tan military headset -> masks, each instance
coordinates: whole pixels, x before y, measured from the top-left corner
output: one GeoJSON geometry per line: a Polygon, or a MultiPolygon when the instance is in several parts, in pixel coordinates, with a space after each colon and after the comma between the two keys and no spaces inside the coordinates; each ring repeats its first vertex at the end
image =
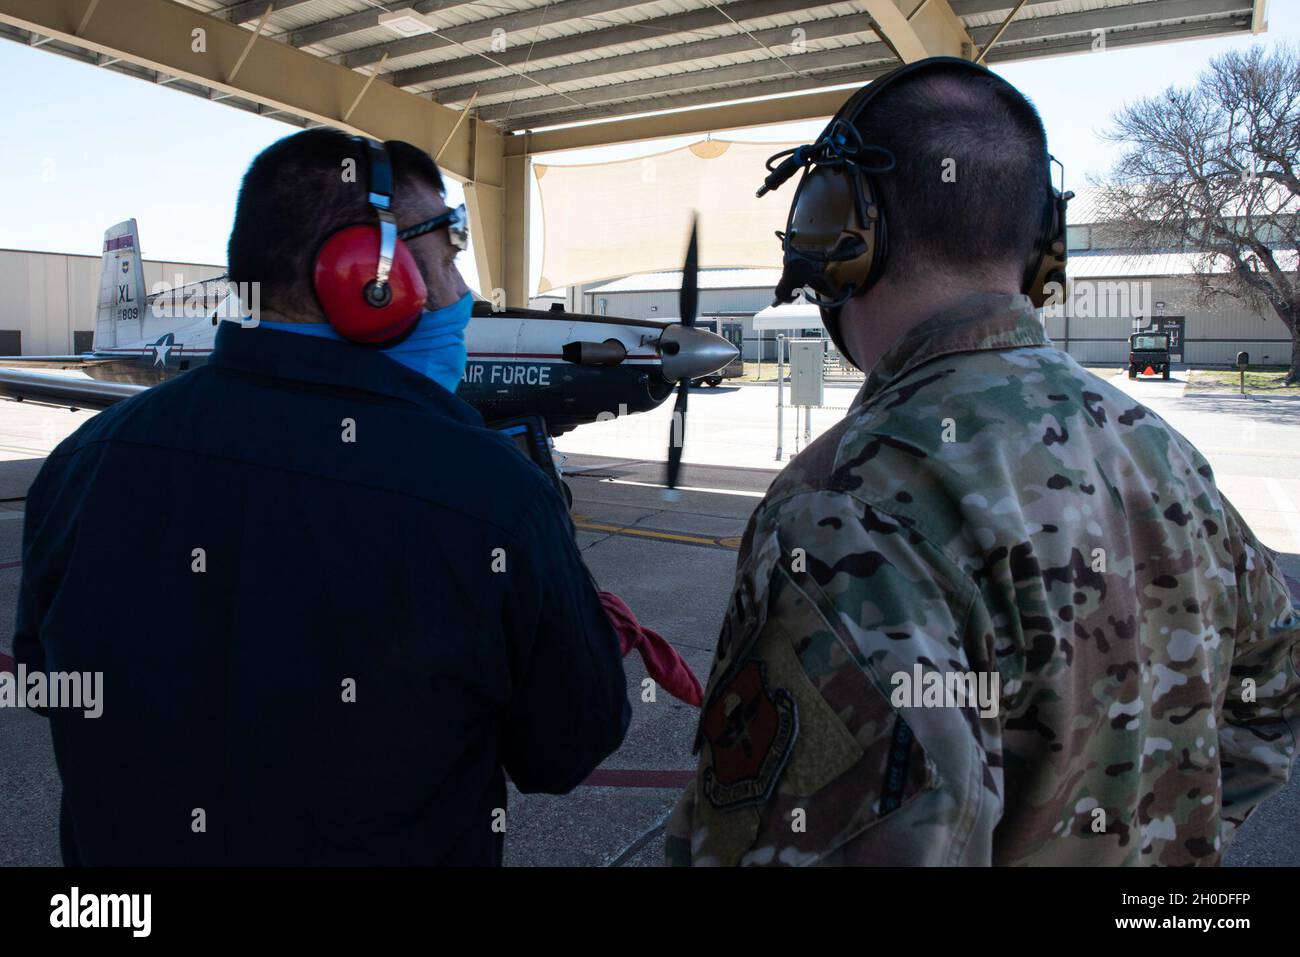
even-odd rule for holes
{"type": "MultiPolygon", "coordinates": [[[[904,65],[870,83],[847,101],[814,143],[776,153],[767,162],[769,174],[756,194],[760,197],[784,183],[801,169],[804,173],[792,202],[786,229],[776,233],[783,246],[783,272],[775,291],[774,305],[792,301],[802,289],[807,300],[821,307],[827,329],[842,354],[852,360],[839,328],[839,312],[844,303],[876,282],[883,273],[887,256],[886,220],[875,178],[893,171],[898,159],[886,148],[864,142],[856,124],[877,96],[906,77],[938,68],[962,70],[1006,82],[983,66],[956,57],[934,57],[904,65]]],[[[1021,289],[1039,309],[1053,292],[1064,290],[1066,259],[1066,207],[1073,194],[1061,191],[1051,182],[1051,163],[1061,166],[1050,153],[1041,232],[1028,258],[1021,289]]]]}

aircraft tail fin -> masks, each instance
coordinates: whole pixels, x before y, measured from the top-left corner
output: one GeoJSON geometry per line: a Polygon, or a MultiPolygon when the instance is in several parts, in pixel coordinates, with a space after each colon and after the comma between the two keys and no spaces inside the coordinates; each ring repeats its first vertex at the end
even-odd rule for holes
{"type": "Polygon", "coordinates": [[[144,329],[146,293],[136,220],[132,219],[113,225],[105,232],[93,348],[97,351],[142,338],[144,329]]]}

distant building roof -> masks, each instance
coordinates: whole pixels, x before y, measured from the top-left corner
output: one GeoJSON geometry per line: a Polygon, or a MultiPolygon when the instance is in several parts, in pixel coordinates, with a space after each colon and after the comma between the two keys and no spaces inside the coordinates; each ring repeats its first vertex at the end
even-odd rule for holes
{"type": "Polygon", "coordinates": [[[1102,191],[1096,187],[1075,187],[1075,197],[1069,201],[1067,212],[1067,225],[1088,225],[1105,221],[1106,217],[1102,215],[1100,210],[1102,191]]]}
{"type": "MultiPolygon", "coordinates": [[[[1075,196],[1069,203],[1067,213],[1067,224],[1080,226],[1104,223],[1111,219],[1104,212],[1104,186],[1089,186],[1071,187],[1067,181],[1066,186],[1074,190],[1075,196]]],[[[1264,204],[1253,211],[1256,216],[1260,215],[1262,209],[1272,210],[1276,213],[1300,213],[1300,198],[1292,195],[1281,186],[1266,186],[1267,193],[1255,202],[1264,204]]],[[[1222,215],[1241,216],[1247,212],[1239,201],[1240,197],[1236,197],[1222,208],[1222,215]]]]}

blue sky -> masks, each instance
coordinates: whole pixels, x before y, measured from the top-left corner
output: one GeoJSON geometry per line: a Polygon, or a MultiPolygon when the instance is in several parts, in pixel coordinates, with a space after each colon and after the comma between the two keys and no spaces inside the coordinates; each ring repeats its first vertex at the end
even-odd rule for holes
{"type": "MultiPolygon", "coordinates": [[[[176,261],[222,263],[240,178],[249,161],[265,146],[296,129],[281,123],[12,42],[0,42],[0,124],[9,134],[0,140],[0,163],[9,172],[1,198],[0,247],[98,254],[105,227],[132,216],[138,220],[145,256],[176,261]]],[[[1121,49],[998,66],[997,70],[1034,100],[1045,120],[1053,153],[1065,163],[1068,186],[1083,185],[1089,172],[1104,172],[1113,153],[1096,135],[1122,103],[1192,81],[1212,56],[1230,49],[1300,39],[1300,2],[1269,3],[1269,32],[1259,37],[1244,36],[1121,49]]],[[[698,137],[550,155],[547,162],[588,162],[648,154],[698,137]]],[[[820,130],[821,122],[784,125],[722,136],[738,139],[807,139],[820,130]]],[[[462,256],[461,268],[473,285],[473,257],[462,256]]],[[[460,187],[452,182],[448,200],[460,202],[460,187]]]]}

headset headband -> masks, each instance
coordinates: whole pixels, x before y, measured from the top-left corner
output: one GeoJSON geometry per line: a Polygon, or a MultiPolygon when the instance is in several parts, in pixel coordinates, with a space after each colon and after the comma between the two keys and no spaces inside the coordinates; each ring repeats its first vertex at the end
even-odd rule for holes
{"type": "Polygon", "coordinates": [[[392,167],[385,144],[366,137],[353,137],[366,146],[368,187],[367,198],[379,221],[380,235],[380,245],[374,283],[374,296],[381,298],[387,295],[387,288],[398,238],[395,218],[391,210],[393,187],[392,167]]]}

